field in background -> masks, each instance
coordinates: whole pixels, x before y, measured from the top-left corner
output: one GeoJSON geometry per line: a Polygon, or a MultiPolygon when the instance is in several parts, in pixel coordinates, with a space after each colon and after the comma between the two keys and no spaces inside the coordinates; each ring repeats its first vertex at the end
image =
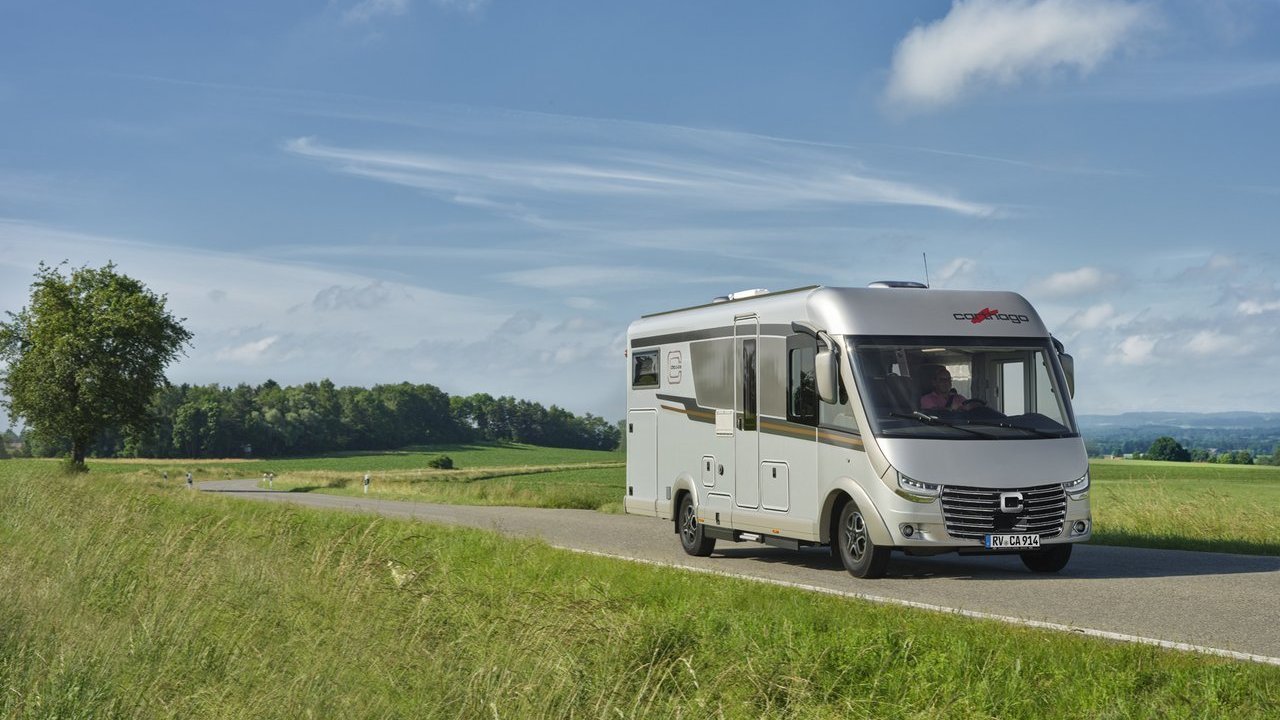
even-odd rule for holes
{"type": "Polygon", "coordinates": [[[1091,498],[1095,521],[1094,543],[1101,544],[1269,555],[1280,555],[1280,467],[1123,460],[1095,460],[1090,463],[1093,488],[1091,498]]]}
{"type": "Polygon", "coordinates": [[[53,464],[0,461],[0,712],[0,717],[660,717],[971,717],[1040,718],[1048,707],[1065,717],[1270,717],[1280,690],[1280,669],[868,603],[573,554],[480,531],[244,502],[129,477],[124,473],[55,478],[53,464]]]}
{"type": "MultiPolygon", "coordinates": [[[[168,470],[170,485],[179,486],[188,467],[194,471],[196,479],[260,478],[263,472],[276,472],[275,489],[355,495],[363,492],[361,476],[368,471],[374,476],[370,494],[383,498],[445,503],[573,508],[620,512],[625,484],[625,453],[546,448],[524,445],[490,445],[472,444],[413,448],[399,453],[354,454],[264,461],[90,460],[90,477],[119,476],[155,483],[168,470]],[[430,469],[427,462],[446,454],[456,463],[453,471],[430,469]]],[[[1123,460],[1095,460],[1090,462],[1095,533],[1092,543],[1099,544],[1269,555],[1280,555],[1280,467],[1123,460]]],[[[4,462],[54,467],[58,461],[9,460],[4,462]]]]}

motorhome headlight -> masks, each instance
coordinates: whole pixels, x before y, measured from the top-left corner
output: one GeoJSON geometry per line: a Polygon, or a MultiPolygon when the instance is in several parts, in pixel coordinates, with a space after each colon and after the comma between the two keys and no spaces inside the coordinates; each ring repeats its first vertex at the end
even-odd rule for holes
{"type": "Polygon", "coordinates": [[[1072,500],[1082,500],[1087,497],[1090,484],[1090,476],[1088,470],[1084,475],[1072,481],[1063,484],[1064,491],[1069,495],[1072,500]]]}
{"type": "Polygon", "coordinates": [[[920,481],[898,472],[898,483],[899,487],[914,499],[926,501],[938,496],[940,492],[940,485],[920,481]]]}

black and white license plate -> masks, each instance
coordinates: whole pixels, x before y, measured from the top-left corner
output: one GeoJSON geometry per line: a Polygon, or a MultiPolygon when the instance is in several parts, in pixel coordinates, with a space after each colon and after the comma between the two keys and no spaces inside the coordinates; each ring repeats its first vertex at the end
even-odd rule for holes
{"type": "Polygon", "coordinates": [[[985,547],[989,549],[1031,549],[1040,547],[1040,536],[1036,534],[991,534],[985,536],[985,547]]]}

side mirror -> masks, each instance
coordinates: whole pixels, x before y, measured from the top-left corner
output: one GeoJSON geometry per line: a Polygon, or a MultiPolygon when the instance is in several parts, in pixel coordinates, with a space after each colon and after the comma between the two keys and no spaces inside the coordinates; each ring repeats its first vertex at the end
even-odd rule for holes
{"type": "Polygon", "coordinates": [[[1059,353],[1059,359],[1067,384],[1070,397],[1074,398],[1074,388],[1075,384],[1074,377],[1074,361],[1071,355],[1063,353],[1059,353]]]}
{"type": "Polygon", "coordinates": [[[821,401],[830,404],[836,403],[838,399],[838,354],[830,349],[818,351],[816,357],[816,384],[819,397],[821,401]]]}

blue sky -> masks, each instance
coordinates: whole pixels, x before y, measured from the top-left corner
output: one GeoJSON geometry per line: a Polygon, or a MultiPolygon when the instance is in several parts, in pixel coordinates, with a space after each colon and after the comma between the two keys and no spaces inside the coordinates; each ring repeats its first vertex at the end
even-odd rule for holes
{"type": "Polygon", "coordinates": [[[623,333],[639,314],[699,303],[733,290],[923,278],[921,253],[927,253],[934,287],[1010,289],[1024,293],[1077,358],[1079,412],[1274,410],[1280,363],[1280,0],[1157,1],[1073,0],[876,3],[653,2],[643,3],[384,0],[252,3],[78,3],[0,1],[0,310],[22,307],[38,261],[99,265],[109,260],[163,294],[196,335],[193,349],[168,374],[176,382],[428,382],[455,393],[509,394],[617,418],[623,414],[623,333]]]}

